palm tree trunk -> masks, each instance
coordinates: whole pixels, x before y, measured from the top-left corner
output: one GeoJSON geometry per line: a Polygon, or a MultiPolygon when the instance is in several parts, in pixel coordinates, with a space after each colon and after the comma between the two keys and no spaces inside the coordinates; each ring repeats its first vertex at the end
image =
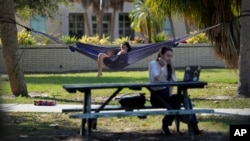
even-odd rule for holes
{"type": "Polygon", "coordinates": [[[172,18],[171,13],[169,10],[168,18],[170,23],[172,36],[174,38],[176,38],[175,31],[172,18]]]}
{"type": "Polygon", "coordinates": [[[103,10],[101,9],[100,8],[97,16],[98,33],[100,39],[101,37],[102,39],[103,30],[102,26],[103,18],[103,10]]]}
{"type": "Polygon", "coordinates": [[[111,33],[110,38],[110,40],[113,41],[114,39],[114,31],[115,25],[116,19],[115,21],[116,15],[116,11],[114,7],[113,10],[111,21],[110,35],[111,33]]]}
{"type": "Polygon", "coordinates": [[[86,10],[83,14],[84,18],[84,22],[85,28],[84,26],[85,30],[85,34],[88,36],[91,36],[92,35],[91,30],[90,23],[88,17],[89,19],[88,14],[86,10]]]}
{"type": "Polygon", "coordinates": [[[152,32],[151,28],[152,30],[151,26],[150,21],[151,20],[147,19],[147,23],[148,37],[148,42],[151,43],[152,43],[151,37],[152,39],[151,35],[152,37],[152,32]]]}
{"type": "MultiPolygon", "coordinates": [[[[241,95],[242,95],[246,97],[250,97],[250,74],[249,76],[250,68],[250,62],[249,58],[250,54],[250,33],[249,35],[250,27],[250,17],[248,16],[246,17],[242,17],[241,26],[241,43],[240,47],[239,66],[239,77],[238,94],[241,95]]],[[[250,1],[248,0],[242,0],[242,11],[247,10],[249,10],[250,5],[250,1]]]]}
{"type": "MultiPolygon", "coordinates": [[[[18,46],[17,35],[17,28],[15,24],[6,22],[1,22],[0,25],[0,32],[1,30],[0,36],[2,41],[3,49],[3,56],[5,61],[7,72],[9,78],[11,89],[14,95],[17,96],[28,96],[28,93],[25,81],[23,72],[21,68],[20,61],[20,54],[18,46]]],[[[5,20],[11,19],[15,20],[15,16],[14,5],[13,0],[0,0],[0,16],[5,20]]]]}

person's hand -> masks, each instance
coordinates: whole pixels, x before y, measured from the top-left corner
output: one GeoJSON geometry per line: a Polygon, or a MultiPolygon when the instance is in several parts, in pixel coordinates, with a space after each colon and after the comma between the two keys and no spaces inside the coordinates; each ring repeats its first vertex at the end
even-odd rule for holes
{"type": "Polygon", "coordinates": [[[159,57],[158,61],[161,67],[164,68],[167,64],[168,63],[164,60],[160,58],[162,57],[159,57]]]}

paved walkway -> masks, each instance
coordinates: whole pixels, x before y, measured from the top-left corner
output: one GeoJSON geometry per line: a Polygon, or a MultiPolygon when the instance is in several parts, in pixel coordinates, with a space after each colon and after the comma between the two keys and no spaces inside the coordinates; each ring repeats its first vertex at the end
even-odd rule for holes
{"type": "MultiPolygon", "coordinates": [[[[32,104],[1,104],[0,106],[1,106],[0,110],[2,111],[9,112],[50,112],[61,113],[62,111],[62,109],[71,109],[78,108],[76,109],[82,108],[82,105],[78,105],[64,104],[60,104],[53,106],[36,106],[32,104]]],[[[214,109],[215,113],[215,114],[220,115],[245,115],[243,116],[249,115],[250,117],[250,108],[238,109],[224,109],[220,108],[218,109],[214,109]]],[[[100,105],[92,105],[92,107],[96,107],[100,105]]]]}

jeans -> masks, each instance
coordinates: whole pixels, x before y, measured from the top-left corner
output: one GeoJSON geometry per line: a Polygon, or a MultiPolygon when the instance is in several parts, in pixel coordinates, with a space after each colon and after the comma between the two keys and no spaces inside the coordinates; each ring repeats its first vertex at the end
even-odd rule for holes
{"type": "MultiPolygon", "coordinates": [[[[175,109],[179,110],[181,106],[180,105],[183,101],[182,95],[179,95],[175,94],[170,96],[169,93],[169,88],[164,88],[166,89],[156,91],[152,91],[151,94],[150,101],[153,107],[160,108],[175,109]],[[164,102],[168,104],[170,107],[167,108],[164,102]]],[[[162,121],[162,126],[163,130],[168,128],[168,126],[171,126],[173,121],[175,117],[175,115],[165,115],[162,121]]],[[[197,123],[198,122],[196,117],[194,113],[191,118],[188,122],[195,123],[197,123]]],[[[188,102],[191,109],[192,109],[192,104],[189,98],[189,102],[188,102]]]]}

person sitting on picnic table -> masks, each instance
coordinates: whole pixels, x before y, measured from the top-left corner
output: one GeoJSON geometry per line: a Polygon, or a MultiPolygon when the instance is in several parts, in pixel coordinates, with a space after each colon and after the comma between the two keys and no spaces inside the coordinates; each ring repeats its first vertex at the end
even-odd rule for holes
{"type": "MultiPolygon", "coordinates": [[[[167,47],[162,47],[159,52],[156,60],[151,61],[149,65],[149,79],[150,83],[164,82],[177,81],[174,68],[171,62],[173,55],[173,51],[171,48],[167,47]]],[[[150,101],[153,107],[161,108],[176,109],[180,109],[181,95],[173,94],[172,93],[172,87],[160,87],[154,88],[152,86],[151,98],[150,96],[150,101]]],[[[165,116],[162,121],[162,127],[161,134],[166,135],[171,135],[168,126],[172,126],[171,125],[175,117],[174,115],[165,115],[165,116]]],[[[191,121],[187,121],[187,123],[192,125],[194,134],[198,134],[202,132],[198,129],[198,122],[196,117],[193,113],[191,121]]],[[[191,107],[191,100],[190,102],[189,101],[191,107]]]]}
{"type": "Polygon", "coordinates": [[[97,77],[102,77],[102,73],[103,63],[104,58],[114,56],[112,55],[119,55],[124,54],[130,51],[131,49],[131,47],[129,43],[127,42],[123,42],[120,46],[120,51],[116,54],[113,52],[115,51],[109,51],[106,53],[99,53],[98,56],[98,61],[97,59],[98,63],[98,72],[97,77]]]}

